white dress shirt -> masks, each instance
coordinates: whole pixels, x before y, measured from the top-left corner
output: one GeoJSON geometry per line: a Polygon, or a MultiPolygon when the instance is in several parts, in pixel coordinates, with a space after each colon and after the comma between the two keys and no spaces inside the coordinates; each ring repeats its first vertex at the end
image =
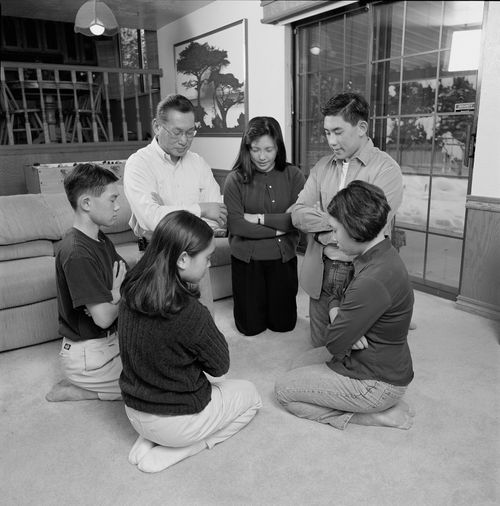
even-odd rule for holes
{"type": "MultiPolygon", "coordinates": [[[[159,221],[167,214],[174,211],[184,209],[200,217],[201,211],[199,203],[204,202],[221,202],[221,195],[220,188],[213,175],[210,167],[204,159],[196,153],[189,151],[175,163],[168,154],[164,152],[155,138],[151,143],[130,156],[125,164],[123,181],[125,195],[131,207],[132,215],[129,224],[136,235],[140,237],[145,236],[149,238],[159,221]],[[159,205],[154,199],[151,193],[157,193],[165,205],[159,205]]],[[[217,228],[217,223],[211,220],[204,219],[213,228],[217,228]]]]}

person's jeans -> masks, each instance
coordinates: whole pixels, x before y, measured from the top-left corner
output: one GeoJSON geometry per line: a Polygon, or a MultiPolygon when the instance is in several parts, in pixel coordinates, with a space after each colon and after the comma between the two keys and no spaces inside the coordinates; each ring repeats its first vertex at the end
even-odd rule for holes
{"type": "Polygon", "coordinates": [[[354,413],[374,413],[383,411],[395,405],[404,395],[406,387],[396,386],[377,380],[357,380],[339,374],[330,369],[325,363],[333,358],[325,347],[311,349],[297,358],[292,365],[292,369],[278,379],[275,385],[275,392],[277,400],[283,407],[296,416],[331,425],[338,429],[344,430],[354,413]]]}
{"type": "Polygon", "coordinates": [[[329,315],[329,309],[332,307],[338,307],[345,291],[352,278],[353,272],[353,266],[352,262],[334,261],[324,257],[324,272],[321,293],[319,299],[310,298],[309,310],[310,322],[311,340],[314,347],[326,346],[325,337],[325,329],[330,322],[329,315]]]}

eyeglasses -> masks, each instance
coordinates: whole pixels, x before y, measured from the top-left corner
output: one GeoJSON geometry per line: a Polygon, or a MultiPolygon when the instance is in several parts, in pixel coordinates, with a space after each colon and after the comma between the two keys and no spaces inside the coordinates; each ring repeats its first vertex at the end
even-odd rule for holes
{"type": "Polygon", "coordinates": [[[159,122],[158,121],[159,126],[163,128],[171,137],[175,139],[179,139],[183,137],[185,135],[187,139],[191,139],[196,135],[197,131],[193,129],[186,131],[178,130],[172,131],[168,129],[165,125],[159,122]]]}

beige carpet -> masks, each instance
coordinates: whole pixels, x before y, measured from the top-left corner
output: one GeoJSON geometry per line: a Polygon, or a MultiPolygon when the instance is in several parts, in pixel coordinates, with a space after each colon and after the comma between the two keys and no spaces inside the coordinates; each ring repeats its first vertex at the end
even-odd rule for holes
{"type": "Polygon", "coordinates": [[[415,426],[409,431],[353,426],[342,432],[327,426],[296,418],[282,410],[273,399],[274,378],[285,370],[290,359],[308,347],[307,299],[302,292],[299,297],[299,320],[295,331],[287,334],[267,333],[247,339],[236,332],[232,320],[232,299],[216,302],[217,322],[230,343],[232,362],[229,377],[250,379],[255,382],[264,400],[264,407],[250,425],[230,440],[158,474],[143,474],[127,462],[127,454],[136,437],[124,413],[122,403],[92,401],[50,404],[43,397],[58,376],[57,365],[58,341],[0,354],[0,502],[3,506],[20,505],[208,505],[423,505],[493,505],[499,502],[499,323],[455,309],[452,302],[416,291],[415,320],[419,327],[409,334],[416,376],[406,396],[417,412],[415,426]]]}

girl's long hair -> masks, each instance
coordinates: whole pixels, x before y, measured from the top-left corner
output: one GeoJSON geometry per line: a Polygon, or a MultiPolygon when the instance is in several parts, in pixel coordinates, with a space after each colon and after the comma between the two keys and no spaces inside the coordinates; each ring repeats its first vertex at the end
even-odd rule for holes
{"type": "Polygon", "coordinates": [[[250,156],[251,143],[265,135],[269,135],[275,143],[277,148],[277,155],[275,161],[275,169],[279,171],[283,171],[287,165],[286,158],[286,150],[283,139],[281,128],[279,124],[274,118],[265,116],[259,116],[251,119],[248,124],[241,141],[239,153],[232,169],[238,173],[242,182],[246,184],[252,182],[256,170],[250,156]]]}
{"type": "Polygon", "coordinates": [[[159,222],[152,235],[151,241],[142,257],[138,262],[127,274],[121,288],[122,297],[125,304],[131,309],[150,316],[160,316],[167,317],[180,311],[186,304],[189,297],[199,295],[196,289],[189,283],[183,281],[179,275],[177,262],[181,254],[185,252],[190,256],[194,256],[208,247],[213,237],[213,232],[207,223],[190,212],[181,210],[169,213],[159,222]]]}

